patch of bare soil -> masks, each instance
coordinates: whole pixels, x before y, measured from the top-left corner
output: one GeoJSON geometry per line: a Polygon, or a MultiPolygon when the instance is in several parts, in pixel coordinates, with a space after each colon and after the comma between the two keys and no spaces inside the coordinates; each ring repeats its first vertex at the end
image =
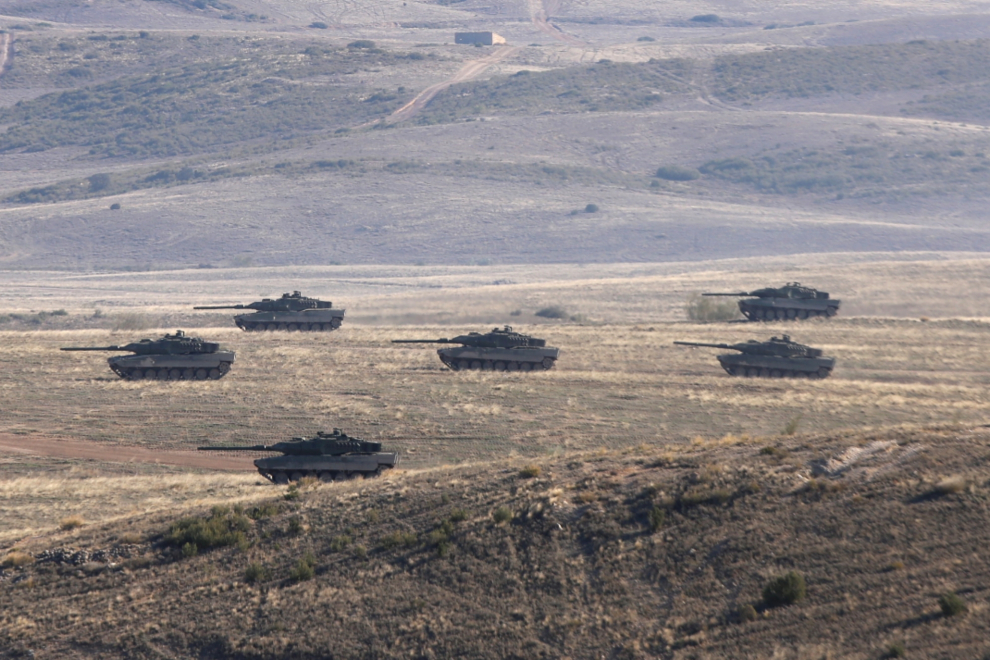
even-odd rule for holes
{"type": "Polygon", "coordinates": [[[253,470],[252,460],[246,457],[229,456],[185,451],[156,450],[124,445],[113,445],[82,440],[62,439],[36,435],[23,435],[0,433],[0,454],[33,455],[60,458],[79,459],[126,463],[147,463],[216,470],[253,470]]]}
{"type": "Polygon", "coordinates": [[[391,475],[372,482],[304,486],[287,499],[281,489],[254,508],[176,511],[41,537],[8,554],[0,581],[0,648],[35,657],[357,658],[362,657],[856,658],[896,657],[897,648],[916,658],[981,658],[989,650],[987,618],[990,572],[984,553],[990,538],[987,467],[990,463],[990,430],[942,427],[753,440],[726,439],[683,446],[645,445],[634,450],[563,455],[526,465],[510,461],[391,475]],[[763,596],[768,581],[793,570],[807,583],[805,597],[777,606],[763,596]],[[956,594],[966,610],[946,615],[938,602],[947,592],[956,594]],[[190,512],[202,522],[181,527],[169,527],[190,512]]]}

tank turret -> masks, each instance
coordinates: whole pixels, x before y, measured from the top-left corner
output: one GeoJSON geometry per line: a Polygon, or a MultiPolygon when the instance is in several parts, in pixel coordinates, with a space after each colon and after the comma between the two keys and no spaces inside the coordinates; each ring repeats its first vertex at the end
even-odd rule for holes
{"type": "Polygon", "coordinates": [[[122,345],[95,347],[62,347],[61,351],[118,351],[132,353],[128,356],[115,356],[108,359],[109,367],[119,376],[129,380],[153,379],[158,380],[215,380],[223,377],[229,370],[235,355],[233,351],[221,351],[219,343],[205,341],[197,337],[188,336],[180,329],[173,334],[167,334],[158,339],[146,339],[122,345]]]}
{"type": "Polygon", "coordinates": [[[520,371],[543,370],[552,368],[559,354],[559,349],[546,346],[546,340],[514,331],[511,326],[506,325],[502,328],[494,328],[491,332],[481,333],[473,332],[451,338],[406,340],[392,340],[398,344],[447,344],[458,345],[458,348],[444,348],[437,351],[442,362],[453,370],[482,369],[504,371],[520,371]]]}
{"type": "Polygon", "coordinates": [[[199,447],[199,451],[246,451],[279,453],[283,456],[259,459],[254,462],[260,473],[274,483],[282,484],[312,476],[324,481],[337,481],[361,477],[378,476],[383,470],[396,466],[399,454],[392,452],[383,452],[381,443],[367,441],[350,436],[335,428],[332,433],[320,432],[313,438],[295,437],[289,441],[276,443],[271,445],[199,447]]]}
{"type": "Polygon", "coordinates": [[[811,347],[792,341],[788,334],[762,342],[753,340],[735,344],[675,341],[677,345],[708,347],[737,351],[737,353],[716,356],[721,365],[730,375],[756,377],[789,377],[824,378],[830,375],[835,363],[834,358],[824,357],[821,349],[811,347]]]}
{"type": "Polygon", "coordinates": [[[246,304],[207,306],[194,306],[195,310],[242,309],[254,310],[255,313],[235,316],[234,321],[241,329],[249,331],[279,330],[292,331],[331,331],[340,327],[345,310],[333,309],[332,302],[303,296],[298,290],[291,293],[285,293],[278,299],[267,298],[246,304]]]}
{"type": "Polygon", "coordinates": [[[805,319],[819,316],[831,317],[837,314],[841,301],[830,298],[829,293],[801,285],[797,282],[791,282],[781,287],[775,288],[771,287],[759,289],[751,292],[713,293],[702,293],[703,296],[720,296],[745,297],[750,299],[738,301],[740,310],[750,321],[763,321],[805,319]]]}

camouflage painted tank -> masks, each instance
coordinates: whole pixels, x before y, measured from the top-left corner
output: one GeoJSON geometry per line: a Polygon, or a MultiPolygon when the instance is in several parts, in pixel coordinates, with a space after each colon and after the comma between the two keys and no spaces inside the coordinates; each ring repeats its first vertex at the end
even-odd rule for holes
{"type": "Polygon", "coordinates": [[[211,306],[199,306],[192,308],[198,310],[237,309],[253,309],[255,313],[238,315],[233,318],[237,326],[246,331],[296,331],[327,332],[335,330],[341,326],[345,310],[331,308],[333,303],[303,296],[298,290],[292,293],[285,293],[278,299],[265,299],[247,304],[211,306]]]}
{"type": "Polygon", "coordinates": [[[726,372],[734,376],[776,378],[827,378],[831,373],[835,364],[835,359],[823,356],[821,350],[793,342],[787,334],[780,338],[774,337],[768,341],[760,342],[753,340],[732,345],[694,342],[673,342],[679,345],[708,347],[733,350],[738,352],[716,356],[718,361],[726,372]]]}
{"type": "Polygon", "coordinates": [[[509,325],[502,329],[494,328],[491,332],[482,334],[474,332],[449,339],[445,338],[421,340],[393,340],[393,343],[434,343],[460,345],[455,347],[438,349],[437,353],[441,361],[452,370],[532,371],[552,369],[559,355],[559,348],[546,346],[546,340],[515,332],[509,325]]]}
{"type": "Polygon", "coordinates": [[[726,293],[704,293],[703,296],[738,296],[747,298],[738,302],[739,309],[748,320],[755,321],[763,321],[805,319],[819,316],[831,317],[837,314],[841,301],[830,298],[828,293],[793,282],[778,288],[765,288],[750,292],[726,293]]]}
{"type": "Polygon", "coordinates": [[[229,447],[198,447],[202,451],[245,451],[279,453],[283,456],[256,459],[254,463],[260,473],[275,484],[285,484],[310,476],[325,482],[375,477],[398,464],[398,453],[381,451],[382,443],[365,441],[359,438],[349,436],[335,428],[332,433],[319,432],[314,438],[294,437],[290,442],[280,442],[273,445],[264,445],[229,447]]]}
{"type": "Polygon", "coordinates": [[[127,351],[134,355],[112,357],[108,359],[109,366],[119,377],[131,380],[218,380],[227,374],[235,358],[234,351],[221,351],[218,343],[204,341],[199,338],[187,336],[180,329],[174,334],[167,334],[156,340],[146,339],[120,346],[92,347],[64,347],[63,351],[127,351]]]}

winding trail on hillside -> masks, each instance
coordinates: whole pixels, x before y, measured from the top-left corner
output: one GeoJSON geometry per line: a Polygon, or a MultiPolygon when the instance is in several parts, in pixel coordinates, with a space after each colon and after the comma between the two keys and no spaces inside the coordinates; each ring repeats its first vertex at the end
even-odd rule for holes
{"type": "Polygon", "coordinates": [[[515,53],[518,47],[502,46],[490,54],[482,58],[468,62],[456,73],[451,78],[426,88],[413,99],[390,115],[386,121],[390,123],[396,123],[410,119],[423,109],[440,92],[454,84],[468,81],[475,78],[491,66],[515,53]]]}
{"type": "Polygon", "coordinates": [[[573,35],[568,34],[555,25],[549,22],[553,13],[559,11],[561,4],[561,0],[529,0],[531,19],[535,26],[541,31],[560,41],[573,45],[578,45],[583,46],[587,43],[573,35]]]}
{"type": "Polygon", "coordinates": [[[0,76],[2,76],[6,73],[9,62],[12,60],[13,52],[13,37],[9,33],[0,34],[0,76]]]}
{"type": "Polygon", "coordinates": [[[255,469],[252,462],[255,455],[235,456],[172,450],[154,450],[140,447],[112,445],[82,440],[58,439],[47,436],[0,433],[0,453],[8,455],[42,456],[55,458],[92,460],[121,463],[146,463],[205,469],[242,471],[255,469]]]}

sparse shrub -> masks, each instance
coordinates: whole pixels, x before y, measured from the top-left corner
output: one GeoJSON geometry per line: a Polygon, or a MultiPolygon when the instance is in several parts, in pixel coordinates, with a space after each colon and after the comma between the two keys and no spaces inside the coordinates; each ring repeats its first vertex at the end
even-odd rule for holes
{"type": "Polygon", "coordinates": [[[638,42],[653,42],[656,40],[652,37],[648,36],[642,36],[637,39],[638,42]]]}
{"type": "Polygon", "coordinates": [[[184,556],[194,556],[199,550],[234,545],[242,545],[246,543],[246,533],[250,528],[250,520],[245,516],[231,511],[226,507],[216,506],[208,518],[196,517],[186,518],[173,523],[165,536],[165,541],[172,546],[181,548],[184,556]]]}
{"type": "Polygon", "coordinates": [[[396,531],[382,538],[380,544],[383,550],[390,550],[399,547],[410,547],[415,546],[418,542],[418,536],[412,532],[406,532],[396,531]]]}
{"type": "Polygon", "coordinates": [[[758,619],[758,613],[755,607],[751,604],[746,603],[738,608],[737,614],[739,621],[745,623],[754,621],[758,619]]]}
{"type": "Polygon", "coordinates": [[[301,495],[298,485],[295,483],[293,483],[288,486],[286,493],[283,496],[285,500],[291,501],[299,499],[301,495]]]}
{"type": "Polygon", "coordinates": [[[308,551],[295,565],[290,572],[290,579],[296,582],[306,581],[312,579],[315,574],[315,557],[308,551]]]}
{"type": "Polygon", "coordinates": [[[24,566],[33,563],[35,560],[33,556],[27,553],[17,550],[13,550],[5,556],[0,565],[4,568],[11,568],[24,566]]]}
{"type": "Polygon", "coordinates": [[[61,519],[59,523],[60,530],[67,531],[76,529],[83,526],[85,522],[81,516],[75,515],[61,519]]]}
{"type": "Polygon", "coordinates": [[[676,165],[666,165],[658,168],[655,175],[656,178],[671,181],[690,181],[700,178],[700,173],[697,169],[684,167],[676,165]]]}
{"type": "Polygon", "coordinates": [[[570,315],[566,310],[559,306],[554,305],[542,308],[536,311],[535,315],[542,318],[559,319],[567,319],[570,315]]]}
{"type": "Polygon", "coordinates": [[[772,446],[766,446],[760,449],[759,455],[776,456],[780,456],[785,453],[782,449],[772,446]]]}
{"type": "Polygon", "coordinates": [[[269,502],[251,508],[247,513],[248,517],[254,520],[258,520],[276,515],[278,512],[278,506],[274,503],[269,502]]]}
{"type": "Polygon", "coordinates": [[[657,532],[662,528],[666,520],[666,511],[658,506],[654,506],[649,513],[649,525],[652,532],[657,532]]]}
{"type": "Polygon", "coordinates": [[[372,509],[367,512],[367,521],[373,524],[378,523],[380,519],[380,514],[377,509],[372,509]]]}
{"type": "Polygon", "coordinates": [[[730,300],[720,300],[716,298],[705,297],[696,293],[687,301],[686,312],[689,320],[699,322],[707,322],[732,320],[740,317],[737,302],[730,300]]]}
{"type": "Polygon", "coordinates": [[[114,203],[109,206],[110,210],[120,210],[121,208],[121,204],[119,203],[114,203]]]}
{"type": "Polygon", "coordinates": [[[513,515],[512,511],[508,507],[502,506],[496,509],[493,514],[493,519],[495,523],[499,524],[507,522],[512,519],[513,515]]]}
{"type": "Polygon", "coordinates": [[[308,25],[310,28],[319,29],[328,29],[328,24],[319,21],[315,21],[308,25]]]}
{"type": "Polygon", "coordinates": [[[297,535],[303,532],[304,528],[301,519],[298,517],[292,517],[289,521],[288,528],[288,532],[292,535],[297,535]]]}
{"type": "Polygon", "coordinates": [[[783,434],[790,436],[795,434],[803,417],[803,414],[799,414],[793,418],[786,423],[783,430],[783,434]]]}
{"type": "Polygon", "coordinates": [[[365,545],[360,544],[356,544],[353,548],[353,552],[354,556],[360,559],[366,558],[368,551],[365,545]]]}
{"type": "Polygon", "coordinates": [[[331,540],[329,547],[331,552],[340,552],[348,546],[352,544],[353,540],[351,536],[345,534],[333,537],[331,540]]]}
{"type": "Polygon", "coordinates": [[[522,310],[518,309],[517,309],[510,312],[510,316],[521,316],[522,314],[522,310]]]}
{"type": "Polygon", "coordinates": [[[887,646],[886,652],[884,656],[886,658],[903,658],[906,654],[906,648],[904,642],[893,642],[887,646]]]}
{"type": "Polygon", "coordinates": [[[528,465],[522,469],[519,473],[520,477],[525,479],[534,478],[539,476],[541,472],[540,466],[536,465],[528,465]]]}
{"type": "Polygon", "coordinates": [[[954,592],[948,592],[939,596],[938,603],[942,612],[943,616],[948,617],[955,616],[966,612],[968,609],[965,601],[954,592]]]}
{"type": "Polygon", "coordinates": [[[763,601],[767,607],[777,607],[791,605],[804,599],[806,595],[806,584],[803,575],[796,571],[791,571],[773,579],[763,588],[763,601]]]}
{"type": "Polygon", "coordinates": [[[693,22],[704,23],[715,23],[720,21],[720,17],[715,14],[705,14],[701,15],[697,15],[693,17],[689,20],[693,22]]]}
{"type": "Polygon", "coordinates": [[[598,206],[596,204],[590,203],[586,205],[585,210],[584,208],[585,213],[596,213],[600,210],[598,206]]]}
{"type": "Polygon", "coordinates": [[[245,570],[245,580],[249,583],[261,582],[268,579],[267,571],[262,566],[262,565],[256,562],[251,562],[245,570]]]}
{"type": "Polygon", "coordinates": [[[370,40],[358,40],[347,44],[347,47],[351,49],[372,49],[376,48],[375,42],[370,40]]]}
{"type": "Polygon", "coordinates": [[[891,572],[896,571],[903,570],[905,566],[904,561],[896,560],[889,563],[885,568],[886,572],[891,572]]]}
{"type": "Polygon", "coordinates": [[[111,178],[110,174],[104,173],[99,173],[88,177],[89,188],[90,192],[99,192],[109,187],[111,182],[111,178]]]}
{"type": "Polygon", "coordinates": [[[450,515],[450,520],[454,523],[458,523],[463,521],[468,518],[468,512],[463,509],[454,509],[450,515]]]}
{"type": "Polygon", "coordinates": [[[968,487],[968,481],[963,477],[959,475],[955,475],[946,478],[940,481],[934,488],[934,492],[939,495],[957,494],[962,492],[968,487]]]}

